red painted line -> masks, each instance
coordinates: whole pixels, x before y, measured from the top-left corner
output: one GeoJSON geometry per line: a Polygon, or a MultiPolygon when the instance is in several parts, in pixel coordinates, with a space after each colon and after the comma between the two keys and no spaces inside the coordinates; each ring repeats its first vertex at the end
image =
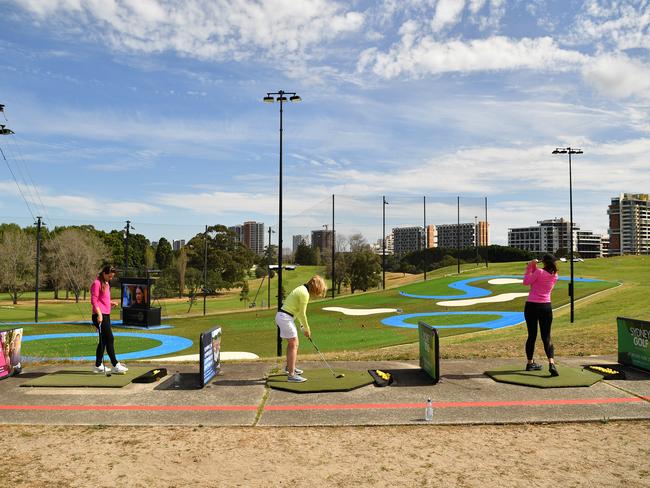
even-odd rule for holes
{"type": "MultiPolygon", "coordinates": [[[[39,411],[256,411],[259,407],[247,405],[220,406],[212,405],[107,405],[0,405],[0,410],[39,411]]],[[[609,404],[639,403],[650,400],[650,396],[642,397],[605,398],[585,399],[532,400],[514,401],[468,402],[433,402],[434,408],[466,408],[489,407],[536,406],[571,405],[609,404]]],[[[405,409],[424,408],[425,402],[419,403],[396,403],[390,404],[382,403],[348,404],[300,405],[272,406],[265,406],[264,411],[334,410],[377,409],[405,409]]]]}
{"type": "Polygon", "coordinates": [[[168,406],[170,405],[0,405],[0,410],[35,410],[58,411],[255,411],[259,408],[256,406],[224,406],[202,405],[168,406]]]}
{"type": "MultiPolygon", "coordinates": [[[[637,397],[629,398],[615,398],[540,400],[520,401],[467,402],[433,402],[433,408],[460,408],[526,406],[570,405],[592,404],[633,403],[643,402],[645,400],[650,400],[650,397],[639,398],[637,397]]],[[[265,406],[266,411],[322,410],[385,409],[402,409],[421,408],[425,407],[425,402],[419,403],[385,404],[346,404],[279,406],[265,406]]]]}

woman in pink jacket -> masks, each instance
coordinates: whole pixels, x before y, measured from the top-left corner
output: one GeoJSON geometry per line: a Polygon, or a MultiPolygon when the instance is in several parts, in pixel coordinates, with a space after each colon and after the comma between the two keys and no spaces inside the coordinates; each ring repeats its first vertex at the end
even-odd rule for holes
{"type": "Polygon", "coordinates": [[[117,271],[111,266],[104,266],[90,287],[90,292],[92,312],[92,321],[98,331],[99,337],[99,341],[96,352],[96,359],[93,371],[97,373],[105,372],[103,361],[104,349],[108,354],[112,365],[111,372],[115,374],[123,374],[129,369],[117,361],[114,346],[114,338],[112,330],[110,317],[111,309],[118,306],[117,302],[111,301],[110,290],[110,282],[117,271]]]}
{"type": "Polygon", "coordinates": [[[554,362],[554,349],[551,339],[551,326],[553,318],[553,313],[551,303],[551,293],[558,279],[558,270],[556,264],[556,258],[550,254],[545,254],[542,259],[543,269],[537,268],[537,260],[532,260],[527,266],[522,284],[530,286],[530,291],[525,306],[524,312],[528,333],[526,344],[526,350],[527,360],[526,371],[536,371],[541,370],[542,366],[534,362],[533,357],[538,327],[538,323],[545,352],[549,362],[549,371],[551,376],[559,376],[558,372],[554,362]]]}

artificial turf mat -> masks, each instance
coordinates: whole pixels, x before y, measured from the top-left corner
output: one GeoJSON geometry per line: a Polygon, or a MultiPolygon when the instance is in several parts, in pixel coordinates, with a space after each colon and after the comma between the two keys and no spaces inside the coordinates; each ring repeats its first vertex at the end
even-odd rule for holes
{"type": "Polygon", "coordinates": [[[128,371],[124,374],[113,374],[110,376],[106,376],[102,373],[94,373],[91,366],[77,367],[61,370],[36,378],[21,385],[24,387],[89,387],[118,388],[126,386],[136,378],[156,368],[149,366],[130,366],[128,371]]]}
{"type": "Polygon", "coordinates": [[[600,375],[581,368],[576,368],[555,364],[560,375],[556,377],[551,377],[546,364],[541,371],[526,371],[525,366],[520,368],[509,366],[494,369],[484,372],[489,376],[495,381],[526,386],[542,388],[575,387],[588,387],[604,378],[600,375]]]}
{"type": "Polygon", "coordinates": [[[336,378],[329,369],[308,369],[301,375],[309,380],[302,383],[291,383],[287,381],[287,374],[270,375],[267,379],[267,384],[270,388],[298,393],[336,392],[353,390],[373,383],[374,381],[371,375],[366,371],[357,371],[342,369],[333,369],[336,374],[344,373],[344,378],[336,378]]]}

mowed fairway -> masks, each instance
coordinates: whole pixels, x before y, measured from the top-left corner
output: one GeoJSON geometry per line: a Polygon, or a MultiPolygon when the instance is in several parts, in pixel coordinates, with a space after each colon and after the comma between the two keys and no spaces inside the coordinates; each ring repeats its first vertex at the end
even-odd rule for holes
{"type": "MultiPolygon", "coordinates": [[[[417,330],[392,327],[381,325],[381,319],[397,313],[362,316],[352,316],[321,309],[330,306],[353,308],[395,308],[407,313],[482,311],[522,311],[525,298],[499,303],[485,303],[461,307],[441,307],[435,304],[439,300],[410,298],[400,295],[399,290],[414,294],[452,295],[460,293],[449,288],[449,284],[462,279],[485,276],[485,280],[476,281],[473,285],[489,290],[494,294],[524,292],[528,289],[521,284],[489,285],[487,276],[500,275],[521,275],[526,263],[503,263],[467,270],[459,276],[439,276],[442,272],[430,273],[427,280],[384,291],[376,291],[314,301],[309,306],[309,318],[315,340],[321,350],[341,358],[372,357],[417,358],[417,330]]],[[[568,324],[568,307],[556,309],[568,303],[567,282],[559,282],[553,294],[553,303],[556,310],[553,331],[559,354],[611,353],[616,351],[616,315],[623,315],[648,319],[648,312],[644,304],[649,288],[650,258],[641,256],[593,260],[575,264],[575,276],[607,280],[602,282],[576,284],[576,324],[568,324]]],[[[193,341],[193,346],[171,355],[196,353],[199,334],[210,327],[219,326],[223,328],[223,351],[251,351],[262,357],[274,357],[276,330],[273,318],[276,310],[258,309],[196,317],[173,318],[163,321],[174,328],[151,332],[185,337],[193,341]]],[[[441,329],[443,357],[499,356],[520,355],[525,328],[521,325],[502,330],[483,331],[479,328],[441,329]]],[[[82,325],[25,325],[25,335],[69,332],[88,332],[91,327],[82,325]]],[[[490,320],[490,316],[422,316],[425,321],[434,325],[449,325],[490,320]]],[[[24,356],[60,357],[60,346],[50,351],[46,340],[24,344],[24,356]]],[[[87,342],[67,343],[70,356],[90,354],[87,342]]],[[[295,274],[295,283],[288,281],[291,271],[285,279],[292,287],[304,281],[305,277],[295,274]]],[[[301,354],[313,352],[308,341],[301,341],[301,354]]],[[[560,275],[568,276],[568,263],[560,263],[560,275]]],[[[116,337],[118,354],[122,338],[116,337]]],[[[143,341],[143,350],[152,344],[143,341]]]]}

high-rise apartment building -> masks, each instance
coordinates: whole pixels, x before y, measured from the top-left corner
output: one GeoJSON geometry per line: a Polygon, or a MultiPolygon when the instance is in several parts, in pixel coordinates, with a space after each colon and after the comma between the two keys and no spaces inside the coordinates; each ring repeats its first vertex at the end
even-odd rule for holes
{"type": "Polygon", "coordinates": [[[264,237],[265,227],[263,223],[252,221],[248,221],[243,223],[243,243],[258,255],[262,255],[264,252],[264,237]]]}
{"type": "Polygon", "coordinates": [[[402,256],[412,252],[424,249],[425,241],[425,231],[423,227],[415,226],[410,227],[392,228],[394,254],[398,256],[402,256]]]}
{"type": "Polygon", "coordinates": [[[184,239],[182,240],[174,240],[172,244],[172,248],[174,251],[178,251],[183,247],[185,246],[185,241],[184,239]]]}
{"type": "Polygon", "coordinates": [[[426,238],[427,236],[426,245],[429,248],[433,248],[438,246],[438,237],[437,228],[434,224],[430,224],[426,226],[426,238]]]}
{"type": "Polygon", "coordinates": [[[612,199],[608,208],[609,222],[609,255],[640,254],[650,254],[650,200],[648,194],[638,194],[624,193],[612,199]]]}
{"type": "Polygon", "coordinates": [[[484,221],[479,221],[475,223],[445,224],[437,225],[437,246],[445,248],[466,248],[480,246],[485,246],[489,245],[489,224],[484,221]]]}
{"type": "Polygon", "coordinates": [[[244,243],[243,242],[243,226],[241,225],[234,225],[236,226],[231,226],[227,228],[233,232],[234,232],[236,242],[244,243]]]}
{"type": "Polygon", "coordinates": [[[294,235],[292,237],[292,241],[293,245],[292,248],[294,254],[300,244],[307,245],[309,245],[310,240],[309,239],[309,235],[294,235]]]}
{"type": "Polygon", "coordinates": [[[320,249],[321,255],[328,251],[332,249],[334,235],[334,231],[325,229],[326,230],[311,230],[311,246],[314,250],[316,248],[320,249]]]}
{"type": "MultiPolygon", "coordinates": [[[[536,253],[556,253],[561,249],[566,250],[570,249],[570,222],[562,218],[557,218],[539,221],[537,226],[508,229],[508,246],[530,251],[536,253]]],[[[601,257],[603,253],[603,237],[589,231],[581,230],[574,221],[573,228],[573,250],[585,258],[601,257]]]]}

